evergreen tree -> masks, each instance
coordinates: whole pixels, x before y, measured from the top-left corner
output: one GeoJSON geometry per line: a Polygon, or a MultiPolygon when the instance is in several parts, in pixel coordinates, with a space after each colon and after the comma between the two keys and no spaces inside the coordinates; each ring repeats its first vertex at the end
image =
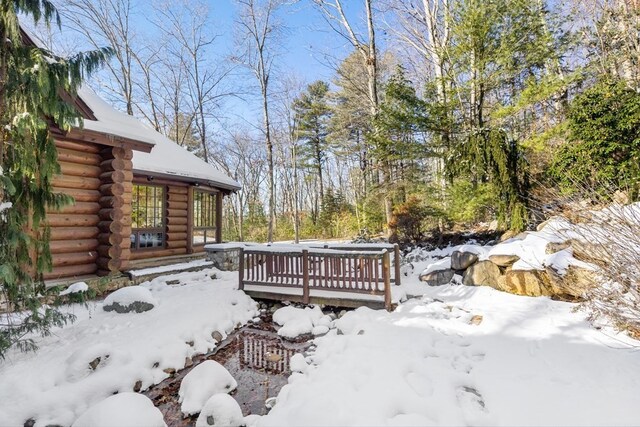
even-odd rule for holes
{"type": "Polygon", "coordinates": [[[102,64],[111,52],[107,49],[78,54],[69,58],[62,58],[45,49],[33,45],[20,27],[17,15],[29,17],[36,23],[43,21],[48,25],[53,22],[60,27],[60,18],[53,4],[46,0],[7,0],[0,3],[0,38],[2,45],[0,52],[0,149],[1,171],[0,205],[3,211],[0,220],[0,282],[3,297],[11,310],[24,313],[13,323],[0,325],[0,356],[15,343],[23,350],[35,350],[35,342],[27,336],[32,333],[49,334],[51,326],[64,324],[71,318],[52,307],[41,305],[40,299],[46,292],[41,274],[51,267],[48,230],[44,221],[47,207],[59,207],[71,201],[68,197],[53,192],[51,182],[54,175],[60,172],[55,145],[49,131],[51,125],[65,132],[79,123],[80,117],[73,107],[62,100],[60,93],[67,93],[73,98],[84,77],[102,64]]]}
{"type": "Polygon", "coordinates": [[[299,158],[303,161],[303,166],[314,170],[317,175],[318,193],[316,199],[316,208],[318,204],[318,196],[320,201],[324,200],[324,184],[323,167],[327,153],[328,147],[327,139],[329,122],[331,115],[331,110],[328,103],[329,87],[327,83],[322,81],[316,81],[308,86],[305,92],[293,102],[293,108],[296,115],[295,119],[296,123],[298,140],[302,142],[299,153],[299,158]]]}

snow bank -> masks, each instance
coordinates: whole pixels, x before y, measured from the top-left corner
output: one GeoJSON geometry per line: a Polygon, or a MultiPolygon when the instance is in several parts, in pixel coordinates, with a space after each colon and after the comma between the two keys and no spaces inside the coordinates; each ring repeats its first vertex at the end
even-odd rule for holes
{"type": "Polygon", "coordinates": [[[186,415],[190,415],[200,412],[209,398],[215,394],[224,393],[228,393],[236,389],[237,383],[225,367],[213,360],[206,360],[192,369],[182,380],[179,391],[179,400],[182,412],[186,415]]]}
{"type": "Polygon", "coordinates": [[[130,392],[139,380],[142,391],[170,376],[164,370],[184,368],[186,359],[213,350],[217,344],[211,333],[218,331],[224,338],[238,325],[244,324],[258,315],[257,304],[237,288],[237,272],[221,272],[215,269],[207,269],[202,271],[163,276],[140,285],[151,293],[157,304],[154,309],[140,315],[125,315],[102,311],[100,301],[61,307],[77,316],[76,322],[53,330],[51,337],[37,338],[40,349],[34,353],[22,353],[13,348],[0,363],[0,425],[23,425],[27,419],[34,419],[37,425],[60,425],[69,426],[90,407],[117,392],[130,392]],[[183,286],[166,285],[166,280],[179,279],[183,286]],[[214,281],[210,276],[215,273],[219,278],[214,281]]]}
{"type": "MultiPolygon", "coordinates": [[[[278,331],[278,335],[288,338],[294,338],[300,335],[313,333],[314,326],[327,326],[326,319],[321,321],[324,316],[322,312],[318,306],[302,308],[298,308],[291,306],[279,308],[273,315],[273,321],[282,326],[278,331]]],[[[325,333],[324,329],[317,329],[318,334],[325,333]]]]}
{"type": "Polygon", "coordinates": [[[225,393],[220,393],[212,396],[207,400],[198,417],[196,423],[196,427],[223,426],[228,426],[237,427],[244,424],[244,420],[241,408],[234,398],[225,393]]]}
{"type": "Polygon", "coordinates": [[[89,288],[89,287],[86,282],[77,282],[72,284],[64,290],[59,293],[59,296],[63,296],[68,295],[74,293],[86,292],[89,288]]]}
{"type": "Polygon", "coordinates": [[[91,407],[74,422],[72,427],[111,427],[115,426],[122,427],[154,427],[159,426],[166,427],[162,414],[159,409],[155,407],[150,399],[143,395],[136,393],[126,392],[111,396],[91,407]]]}

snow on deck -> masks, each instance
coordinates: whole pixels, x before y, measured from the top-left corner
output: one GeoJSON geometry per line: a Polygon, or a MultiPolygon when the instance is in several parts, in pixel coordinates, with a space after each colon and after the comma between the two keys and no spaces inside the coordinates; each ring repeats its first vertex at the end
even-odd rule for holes
{"type": "Polygon", "coordinates": [[[194,268],[212,266],[213,264],[212,262],[205,259],[200,260],[195,260],[188,262],[166,265],[162,266],[145,268],[141,269],[129,270],[128,273],[133,277],[138,277],[155,274],[170,272],[177,272],[194,268]]]}

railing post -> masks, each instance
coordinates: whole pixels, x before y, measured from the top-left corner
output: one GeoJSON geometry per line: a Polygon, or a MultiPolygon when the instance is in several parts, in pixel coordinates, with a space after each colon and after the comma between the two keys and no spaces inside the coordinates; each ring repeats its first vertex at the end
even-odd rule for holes
{"type": "Polygon", "coordinates": [[[394,259],[395,281],[395,285],[398,286],[401,284],[400,257],[400,253],[399,246],[396,242],[396,244],[394,244],[394,259]]]}
{"type": "Polygon", "coordinates": [[[238,289],[243,291],[244,287],[244,271],[245,267],[244,256],[244,249],[240,247],[239,252],[238,270],[239,272],[239,285],[238,289]]]}
{"type": "Polygon", "coordinates": [[[309,301],[309,267],[308,250],[303,248],[302,253],[302,258],[303,280],[303,303],[308,305],[309,301]]]}
{"type": "Polygon", "coordinates": [[[386,249],[383,254],[382,262],[382,266],[384,283],[384,303],[386,311],[391,311],[391,296],[390,273],[390,257],[389,253],[386,249]]]}

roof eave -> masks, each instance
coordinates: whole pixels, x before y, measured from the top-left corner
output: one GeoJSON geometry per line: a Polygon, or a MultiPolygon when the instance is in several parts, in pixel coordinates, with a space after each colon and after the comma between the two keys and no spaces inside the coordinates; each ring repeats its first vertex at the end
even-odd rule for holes
{"type": "Polygon", "coordinates": [[[169,180],[180,181],[178,182],[196,183],[229,191],[234,193],[242,189],[242,185],[238,184],[234,185],[213,180],[196,177],[187,176],[168,173],[164,173],[153,171],[149,171],[133,168],[133,174],[144,175],[169,180]]]}

